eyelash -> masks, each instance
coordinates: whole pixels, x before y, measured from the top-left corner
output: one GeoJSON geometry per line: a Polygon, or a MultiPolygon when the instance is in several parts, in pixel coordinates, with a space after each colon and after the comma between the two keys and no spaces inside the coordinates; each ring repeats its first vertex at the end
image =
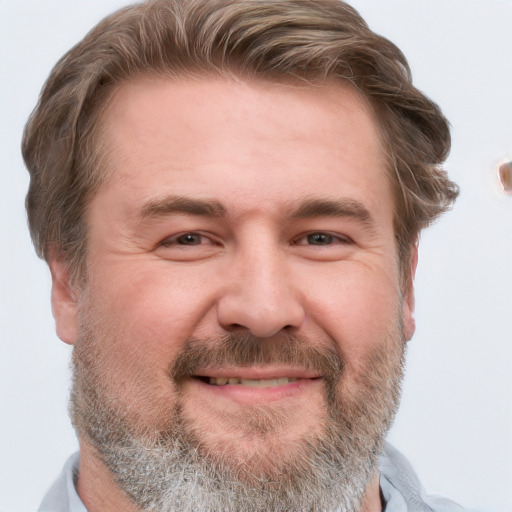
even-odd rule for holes
{"type": "Polygon", "coordinates": [[[341,244],[342,245],[347,245],[353,243],[351,239],[345,235],[337,234],[325,231],[313,231],[301,235],[294,240],[294,245],[302,245],[298,243],[303,239],[308,239],[309,242],[310,237],[325,237],[330,241],[327,243],[313,243],[303,244],[306,245],[324,247],[341,244]]]}
{"type": "MultiPolygon", "coordinates": [[[[326,247],[340,244],[346,246],[354,242],[348,236],[322,231],[314,231],[302,234],[293,241],[292,245],[298,246],[302,245],[307,246],[311,246],[326,247]],[[325,237],[327,243],[311,243],[312,237],[325,237]],[[309,242],[304,244],[300,243],[303,239],[309,242]]],[[[187,247],[193,247],[203,245],[201,241],[206,239],[211,243],[215,245],[215,241],[209,236],[204,235],[200,232],[191,231],[175,235],[162,240],[159,245],[163,247],[170,247],[174,246],[187,247]],[[186,237],[198,237],[198,243],[181,243],[180,239],[184,239],[186,237]]]]}
{"type": "Polygon", "coordinates": [[[201,243],[180,243],[179,240],[185,237],[197,237],[200,239],[206,239],[213,243],[214,243],[211,237],[201,234],[203,233],[191,231],[192,232],[188,232],[182,233],[168,237],[161,241],[159,245],[163,247],[181,246],[182,247],[192,247],[202,245],[201,243]]]}

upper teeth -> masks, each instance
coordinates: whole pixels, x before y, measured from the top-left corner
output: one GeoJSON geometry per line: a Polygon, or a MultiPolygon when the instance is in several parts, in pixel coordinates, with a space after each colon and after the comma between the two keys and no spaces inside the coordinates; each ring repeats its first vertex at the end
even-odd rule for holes
{"type": "Polygon", "coordinates": [[[209,377],[209,384],[216,385],[220,385],[235,384],[256,387],[275,387],[285,385],[291,382],[299,380],[298,378],[287,378],[287,377],[271,379],[245,379],[233,377],[232,378],[222,377],[209,377]]]}

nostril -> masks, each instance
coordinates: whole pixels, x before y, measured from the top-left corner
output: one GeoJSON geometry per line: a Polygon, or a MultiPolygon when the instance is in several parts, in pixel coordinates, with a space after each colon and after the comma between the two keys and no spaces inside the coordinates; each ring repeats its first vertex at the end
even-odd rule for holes
{"type": "Polygon", "coordinates": [[[302,305],[299,300],[290,293],[287,297],[283,294],[271,294],[267,301],[256,293],[250,293],[244,290],[224,294],[217,303],[217,322],[227,332],[248,332],[259,338],[268,338],[281,331],[290,333],[301,326],[305,315],[302,305]]]}
{"type": "Polygon", "coordinates": [[[250,330],[249,328],[241,324],[237,323],[230,323],[226,325],[222,325],[223,329],[228,332],[242,333],[250,330]]]}

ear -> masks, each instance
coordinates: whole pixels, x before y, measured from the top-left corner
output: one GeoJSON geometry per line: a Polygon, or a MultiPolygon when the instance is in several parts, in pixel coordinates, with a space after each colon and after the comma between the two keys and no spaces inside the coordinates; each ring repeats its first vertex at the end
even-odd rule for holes
{"type": "Polygon", "coordinates": [[[410,274],[405,284],[403,292],[402,314],[403,322],[403,334],[406,341],[409,341],[412,337],[415,331],[415,319],[414,315],[415,309],[414,286],[414,281],[418,260],[418,242],[416,242],[411,249],[409,267],[410,274]]]}
{"type": "Polygon", "coordinates": [[[78,292],[71,283],[69,270],[67,264],[58,258],[52,257],[49,263],[52,280],[51,302],[53,315],[56,323],[56,331],[59,338],[66,343],[70,344],[74,344],[78,331],[77,304],[78,292]]]}

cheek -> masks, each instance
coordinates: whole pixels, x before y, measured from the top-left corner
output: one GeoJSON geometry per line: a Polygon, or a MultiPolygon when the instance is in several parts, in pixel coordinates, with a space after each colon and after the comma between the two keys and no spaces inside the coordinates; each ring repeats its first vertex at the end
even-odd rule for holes
{"type": "Polygon", "coordinates": [[[161,429],[168,428],[166,423],[177,400],[176,391],[168,375],[168,370],[193,328],[192,298],[187,294],[187,287],[174,284],[160,272],[154,274],[144,271],[119,267],[110,267],[107,273],[96,272],[81,307],[82,334],[88,334],[76,346],[84,358],[91,361],[92,368],[89,375],[94,377],[105,394],[121,404],[124,411],[139,423],[161,429]]]}
{"type": "Polygon", "coordinates": [[[396,338],[399,315],[399,296],[393,266],[388,273],[383,268],[378,269],[362,265],[348,265],[330,277],[328,285],[318,280],[311,280],[308,296],[308,305],[311,321],[333,339],[344,361],[350,366],[358,366],[370,351],[388,342],[391,335],[396,338]]]}
{"type": "Polygon", "coordinates": [[[106,329],[111,333],[119,357],[131,360],[131,365],[139,366],[142,370],[146,366],[164,371],[176,356],[184,342],[191,336],[207,310],[207,294],[204,288],[200,292],[198,283],[177,272],[171,273],[165,266],[157,264],[149,265],[149,271],[143,264],[112,267],[105,273],[95,272],[95,280],[90,290],[92,305],[102,319],[106,329]]]}

